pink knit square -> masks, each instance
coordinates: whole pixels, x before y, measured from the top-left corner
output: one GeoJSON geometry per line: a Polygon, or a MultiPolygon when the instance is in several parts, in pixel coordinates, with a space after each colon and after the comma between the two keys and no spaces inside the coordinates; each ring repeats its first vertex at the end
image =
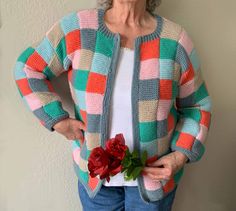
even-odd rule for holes
{"type": "Polygon", "coordinates": [[[156,190],[161,188],[161,184],[160,181],[155,181],[150,178],[150,177],[143,175],[144,181],[144,186],[145,186],[147,190],[152,191],[156,190]]]}
{"type": "Polygon", "coordinates": [[[42,102],[40,100],[36,95],[35,93],[30,93],[32,94],[29,94],[25,96],[24,97],[31,110],[33,111],[43,106],[42,102]]]}
{"type": "Polygon", "coordinates": [[[23,69],[26,74],[27,78],[30,78],[43,79],[45,78],[45,75],[41,72],[33,70],[27,65],[25,65],[23,69]]]}
{"type": "Polygon", "coordinates": [[[80,25],[80,29],[88,28],[97,29],[98,27],[98,19],[97,21],[98,15],[96,10],[83,10],[78,12],[79,23],[80,25]]]}
{"type": "Polygon", "coordinates": [[[73,159],[77,165],[79,165],[80,155],[80,148],[77,148],[73,150],[73,155],[72,153],[73,159]]]}
{"type": "Polygon", "coordinates": [[[207,135],[208,129],[207,127],[201,124],[200,125],[200,130],[197,136],[196,137],[197,139],[203,143],[204,143],[205,140],[207,135]]]}
{"type": "Polygon", "coordinates": [[[91,93],[87,92],[85,94],[86,105],[87,111],[89,114],[102,114],[102,110],[103,98],[104,96],[100,94],[95,93],[91,93]]]}
{"type": "Polygon", "coordinates": [[[150,59],[144,60],[140,62],[140,80],[151,79],[155,79],[159,77],[159,59],[155,58],[154,59],[150,59]]]}
{"type": "Polygon", "coordinates": [[[194,83],[194,79],[181,86],[179,92],[180,98],[184,98],[192,94],[195,90],[194,90],[195,88],[194,83]]]}
{"type": "Polygon", "coordinates": [[[72,68],[75,69],[79,69],[80,53],[81,55],[80,51],[81,52],[80,50],[77,50],[75,51],[69,55],[68,54],[68,58],[72,61],[72,68]]]}
{"type": "Polygon", "coordinates": [[[168,116],[170,108],[172,104],[172,100],[159,100],[158,103],[157,118],[158,122],[159,121],[166,119],[168,116]]]}
{"type": "Polygon", "coordinates": [[[180,43],[185,49],[187,52],[189,56],[193,48],[193,43],[187,32],[184,30],[181,32],[181,36],[180,34],[181,37],[179,41],[180,43]]]}

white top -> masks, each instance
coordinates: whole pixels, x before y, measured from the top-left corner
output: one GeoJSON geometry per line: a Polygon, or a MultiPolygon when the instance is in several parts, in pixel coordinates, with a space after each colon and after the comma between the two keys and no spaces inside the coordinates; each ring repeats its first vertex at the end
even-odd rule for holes
{"type": "MultiPolygon", "coordinates": [[[[132,153],[133,149],[133,137],[132,128],[131,91],[133,73],[134,57],[134,50],[129,48],[121,47],[120,49],[120,53],[117,66],[116,74],[114,82],[113,92],[111,98],[110,124],[110,128],[109,135],[110,138],[115,137],[115,135],[122,132],[126,141],[126,144],[129,148],[132,153]]],[[[106,186],[137,186],[137,180],[124,181],[124,173],[119,173],[114,176],[110,176],[109,184],[105,179],[103,183],[106,186]]]]}

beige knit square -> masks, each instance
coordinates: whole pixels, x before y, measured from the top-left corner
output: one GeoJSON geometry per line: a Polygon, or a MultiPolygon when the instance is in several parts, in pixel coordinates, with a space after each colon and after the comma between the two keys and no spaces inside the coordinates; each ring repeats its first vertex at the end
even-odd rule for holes
{"type": "Polygon", "coordinates": [[[49,69],[53,72],[55,76],[58,76],[65,71],[60,61],[59,60],[58,56],[55,54],[54,55],[49,64],[48,65],[49,69]]]}
{"type": "Polygon", "coordinates": [[[169,151],[170,143],[171,139],[171,135],[173,130],[170,132],[169,133],[169,134],[159,139],[158,140],[158,156],[161,156],[169,151]]]}
{"type": "Polygon", "coordinates": [[[79,162],[79,166],[82,171],[87,172],[88,170],[88,165],[87,167],[88,161],[85,160],[81,157],[80,156],[79,162]]]}
{"type": "Polygon", "coordinates": [[[157,118],[156,119],[157,113],[158,100],[147,100],[145,101],[140,101],[138,102],[139,108],[139,122],[146,122],[155,121],[157,118]]]}
{"type": "Polygon", "coordinates": [[[174,62],[174,67],[173,76],[173,80],[177,82],[179,81],[180,77],[180,65],[176,62],[174,62]]]}
{"type": "Polygon", "coordinates": [[[57,95],[54,94],[50,92],[36,92],[31,94],[34,94],[37,99],[39,99],[40,102],[44,105],[45,105],[51,102],[56,101],[61,101],[61,98],[57,95]]]}
{"type": "Polygon", "coordinates": [[[170,20],[165,18],[164,16],[163,18],[163,28],[161,33],[161,37],[163,38],[167,38],[172,39],[177,41],[179,38],[179,37],[181,30],[181,26],[178,24],[170,20]]]}
{"type": "Polygon", "coordinates": [[[100,134],[98,133],[92,133],[86,132],[85,135],[86,145],[88,150],[91,150],[96,147],[100,146],[100,134]]]}
{"type": "Polygon", "coordinates": [[[81,49],[80,51],[80,55],[78,67],[79,67],[78,69],[86,70],[90,70],[91,68],[92,60],[94,53],[90,50],[85,49],[81,49]]]}
{"type": "Polygon", "coordinates": [[[64,36],[64,34],[61,28],[60,23],[58,20],[49,30],[46,34],[47,37],[50,41],[53,47],[56,49],[56,48],[58,44],[64,36]]]}

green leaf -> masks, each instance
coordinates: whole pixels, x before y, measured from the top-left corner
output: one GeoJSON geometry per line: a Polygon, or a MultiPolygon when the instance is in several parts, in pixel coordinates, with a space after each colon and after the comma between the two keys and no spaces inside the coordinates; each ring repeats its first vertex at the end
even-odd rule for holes
{"type": "Polygon", "coordinates": [[[147,151],[145,151],[147,150],[143,151],[141,158],[142,165],[145,166],[145,165],[147,158],[147,151]]]}
{"type": "Polygon", "coordinates": [[[121,172],[124,172],[126,169],[127,168],[122,168],[121,172]]]}
{"type": "Polygon", "coordinates": [[[128,176],[126,174],[124,178],[127,182],[128,181],[132,179],[132,175],[128,176]]]}
{"type": "Polygon", "coordinates": [[[135,167],[134,170],[133,169],[131,176],[132,174],[133,179],[136,179],[137,177],[140,173],[142,169],[142,167],[135,167]]]}
{"type": "Polygon", "coordinates": [[[130,176],[132,172],[135,167],[134,166],[130,166],[127,171],[127,176],[130,176]]]}
{"type": "Polygon", "coordinates": [[[129,157],[131,154],[129,150],[129,149],[128,147],[125,151],[125,155],[129,157]]]}
{"type": "Polygon", "coordinates": [[[135,149],[132,153],[132,158],[138,158],[138,151],[135,149]]]}

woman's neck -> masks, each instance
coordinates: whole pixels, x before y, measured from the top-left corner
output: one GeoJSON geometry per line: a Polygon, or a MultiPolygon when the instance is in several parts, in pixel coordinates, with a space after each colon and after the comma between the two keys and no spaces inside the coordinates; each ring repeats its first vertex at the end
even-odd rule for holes
{"type": "Polygon", "coordinates": [[[125,1],[123,2],[119,0],[113,0],[113,3],[112,8],[107,11],[109,18],[110,21],[117,24],[123,24],[131,26],[137,26],[144,25],[141,23],[145,22],[145,18],[146,19],[148,14],[146,10],[146,0],[141,0],[125,1]]]}

